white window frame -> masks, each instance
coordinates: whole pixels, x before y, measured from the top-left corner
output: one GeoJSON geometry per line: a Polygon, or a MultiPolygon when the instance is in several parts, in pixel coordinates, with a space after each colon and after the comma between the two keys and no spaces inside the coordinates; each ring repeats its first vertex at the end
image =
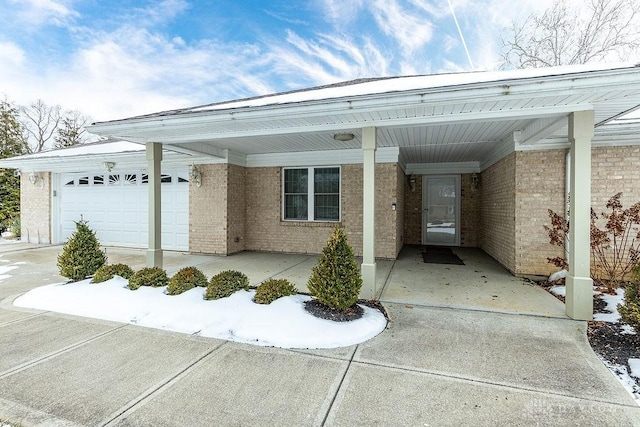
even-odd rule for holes
{"type": "Polygon", "coordinates": [[[306,222],[329,223],[340,223],[342,214],[342,173],[341,166],[337,165],[327,165],[325,166],[295,167],[283,167],[281,173],[281,220],[288,222],[306,222]],[[338,209],[338,220],[315,220],[315,194],[314,189],[315,173],[315,169],[323,169],[326,168],[334,168],[338,169],[339,178],[338,209]],[[285,170],[307,170],[308,175],[307,192],[307,219],[289,219],[285,218],[285,170]]]}

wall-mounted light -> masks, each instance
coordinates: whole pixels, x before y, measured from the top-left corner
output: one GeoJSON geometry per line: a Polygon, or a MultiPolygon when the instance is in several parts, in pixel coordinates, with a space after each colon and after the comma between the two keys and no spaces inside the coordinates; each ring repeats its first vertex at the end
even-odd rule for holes
{"type": "Polygon", "coordinates": [[[44,185],[44,181],[42,177],[38,174],[34,172],[31,172],[28,177],[29,182],[34,186],[37,186],[39,182],[39,186],[41,190],[42,189],[44,185]]]}
{"type": "Polygon", "coordinates": [[[416,186],[416,179],[415,175],[411,175],[409,179],[409,183],[410,189],[411,192],[415,192],[416,186]]]}
{"type": "Polygon", "coordinates": [[[196,164],[192,164],[189,168],[189,173],[190,181],[194,183],[197,187],[201,187],[202,183],[202,174],[200,170],[194,165],[196,164]]]}
{"type": "Polygon", "coordinates": [[[111,172],[114,167],[115,167],[116,163],[114,162],[104,162],[103,164],[103,168],[107,170],[109,172],[111,172]]]}
{"type": "Polygon", "coordinates": [[[471,178],[471,184],[473,189],[476,190],[479,188],[480,182],[480,176],[476,173],[472,173],[471,178]]]}
{"type": "Polygon", "coordinates": [[[349,133],[346,132],[342,133],[337,133],[333,135],[333,137],[336,141],[345,142],[353,140],[356,136],[352,133],[349,133]]]}

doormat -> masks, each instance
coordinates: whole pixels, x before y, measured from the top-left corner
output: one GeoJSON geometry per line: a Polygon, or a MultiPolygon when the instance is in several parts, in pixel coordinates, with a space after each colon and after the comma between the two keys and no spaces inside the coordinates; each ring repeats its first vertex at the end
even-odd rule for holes
{"type": "Polygon", "coordinates": [[[441,264],[447,264],[464,265],[464,263],[450,248],[446,247],[438,247],[428,246],[423,248],[422,256],[424,263],[441,264]]]}

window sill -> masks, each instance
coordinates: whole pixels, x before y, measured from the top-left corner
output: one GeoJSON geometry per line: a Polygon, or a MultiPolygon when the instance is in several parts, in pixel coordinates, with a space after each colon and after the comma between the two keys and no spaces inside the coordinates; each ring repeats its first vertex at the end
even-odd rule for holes
{"type": "Polygon", "coordinates": [[[281,220],[280,223],[281,226],[294,227],[333,227],[337,225],[341,226],[343,224],[339,221],[305,221],[285,220],[281,220]]]}

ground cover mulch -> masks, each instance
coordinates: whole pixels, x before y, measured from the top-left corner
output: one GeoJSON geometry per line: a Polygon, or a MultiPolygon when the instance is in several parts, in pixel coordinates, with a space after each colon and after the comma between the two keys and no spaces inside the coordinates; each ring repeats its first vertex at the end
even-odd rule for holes
{"type": "MultiPolygon", "coordinates": [[[[600,321],[588,321],[587,334],[589,343],[596,354],[611,365],[617,365],[626,367],[628,373],[631,372],[628,362],[629,358],[640,358],[640,334],[633,334],[625,333],[623,323],[619,322],[615,323],[600,321]]],[[[607,308],[607,304],[602,298],[600,293],[594,296],[594,314],[599,313],[611,313],[607,308]]],[[[547,281],[541,281],[536,283],[543,287],[553,295],[564,303],[565,299],[564,296],[554,294],[549,290],[554,286],[563,285],[562,281],[551,283],[547,281]]],[[[640,390],[640,379],[632,377],[634,379],[639,390],[640,390]]],[[[598,288],[601,292],[606,292],[606,287],[598,288]]]]}
{"type": "Polygon", "coordinates": [[[305,302],[305,310],[316,317],[337,322],[345,322],[355,320],[361,318],[364,313],[364,309],[360,306],[363,305],[378,310],[389,320],[389,318],[385,309],[379,301],[362,299],[357,301],[357,303],[345,310],[338,310],[330,308],[315,299],[305,302]]]}

